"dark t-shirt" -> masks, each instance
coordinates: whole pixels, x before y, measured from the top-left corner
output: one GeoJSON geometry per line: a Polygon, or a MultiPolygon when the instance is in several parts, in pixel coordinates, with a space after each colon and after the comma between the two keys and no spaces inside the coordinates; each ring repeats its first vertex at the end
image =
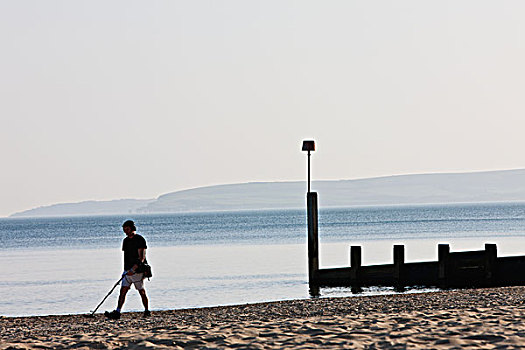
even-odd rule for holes
{"type": "Polygon", "coordinates": [[[139,234],[135,234],[132,238],[127,237],[123,239],[123,244],[122,249],[124,252],[124,270],[128,270],[132,268],[136,264],[138,263],[139,256],[138,249],[142,248],[146,249],[147,247],[145,239],[139,234]]]}

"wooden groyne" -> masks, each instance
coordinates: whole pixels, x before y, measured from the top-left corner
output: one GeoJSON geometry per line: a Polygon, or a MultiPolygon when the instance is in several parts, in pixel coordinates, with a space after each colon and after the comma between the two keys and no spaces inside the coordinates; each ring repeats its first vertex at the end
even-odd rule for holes
{"type": "Polygon", "coordinates": [[[485,250],[473,251],[451,252],[448,244],[438,244],[438,261],[405,263],[405,250],[403,245],[393,245],[393,264],[363,266],[361,246],[350,246],[350,266],[337,268],[319,269],[319,253],[317,193],[310,191],[307,195],[308,237],[309,282],[312,294],[318,294],[318,287],[331,286],[351,287],[356,293],[361,287],[372,286],[390,286],[400,290],[407,286],[435,287],[446,288],[487,287],[525,285],[525,256],[503,257],[497,257],[497,244],[485,244],[485,250]]]}

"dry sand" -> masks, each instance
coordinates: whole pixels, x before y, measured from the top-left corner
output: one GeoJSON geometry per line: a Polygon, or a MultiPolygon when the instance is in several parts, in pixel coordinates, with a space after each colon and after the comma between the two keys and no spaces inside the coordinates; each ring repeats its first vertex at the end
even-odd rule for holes
{"type": "Polygon", "coordinates": [[[198,348],[372,348],[472,348],[501,349],[525,347],[525,305],[520,304],[525,297],[525,287],[510,287],[382,296],[311,299],[220,307],[153,312],[152,318],[143,319],[139,313],[125,313],[119,321],[106,320],[100,313],[93,320],[80,315],[9,318],[0,318],[1,333],[0,349],[21,348],[97,348],[101,349],[198,348]]]}

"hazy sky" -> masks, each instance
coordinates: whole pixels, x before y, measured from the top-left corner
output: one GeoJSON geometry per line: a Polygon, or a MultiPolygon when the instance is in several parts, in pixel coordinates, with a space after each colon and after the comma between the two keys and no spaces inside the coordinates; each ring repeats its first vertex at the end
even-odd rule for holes
{"type": "Polygon", "coordinates": [[[300,151],[302,139],[316,139],[318,150],[313,156],[313,179],[346,179],[399,174],[525,168],[525,1],[283,1],[105,1],[46,1],[0,0],[0,136],[1,156],[0,179],[0,216],[42,205],[64,202],[126,198],[153,198],[167,192],[208,185],[254,181],[304,180],[306,156],[300,151]]]}

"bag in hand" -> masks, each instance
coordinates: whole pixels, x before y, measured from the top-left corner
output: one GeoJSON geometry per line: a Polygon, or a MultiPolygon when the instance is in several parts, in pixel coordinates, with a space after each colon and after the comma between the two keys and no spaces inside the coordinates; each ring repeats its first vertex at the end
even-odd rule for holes
{"type": "Polygon", "coordinates": [[[147,263],[145,263],[141,262],[138,267],[137,271],[135,272],[142,273],[143,273],[143,276],[148,279],[152,277],[152,271],[151,266],[147,263]]]}
{"type": "Polygon", "coordinates": [[[152,277],[152,270],[150,265],[146,263],[143,264],[144,272],[144,277],[149,279],[150,278],[152,277]]]}

